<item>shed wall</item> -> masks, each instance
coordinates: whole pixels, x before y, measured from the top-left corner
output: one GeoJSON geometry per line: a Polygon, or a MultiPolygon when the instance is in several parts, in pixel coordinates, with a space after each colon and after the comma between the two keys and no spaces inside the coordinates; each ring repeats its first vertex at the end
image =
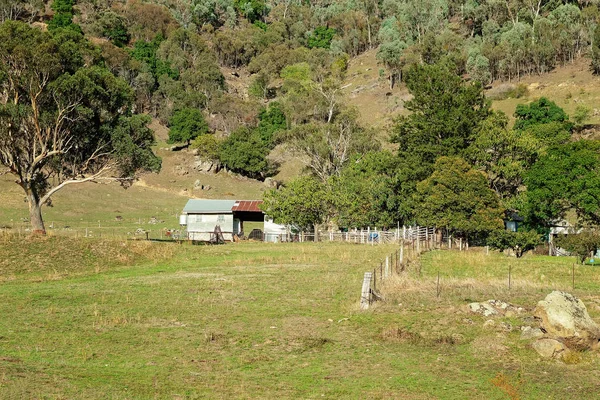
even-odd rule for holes
{"type": "Polygon", "coordinates": [[[233,218],[233,214],[187,214],[187,230],[189,239],[201,241],[209,241],[216,225],[219,225],[223,234],[224,240],[231,240],[233,239],[232,235],[234,227],[233,218]]]}

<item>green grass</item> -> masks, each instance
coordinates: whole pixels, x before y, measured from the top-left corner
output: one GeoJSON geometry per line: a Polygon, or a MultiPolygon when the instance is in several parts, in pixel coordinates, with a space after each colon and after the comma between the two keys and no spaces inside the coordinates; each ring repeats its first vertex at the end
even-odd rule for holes
{"type": "MultiPolygon", "coordinates": [[[[0,398],[120,399],[265,398],[311,398],[504,399],[509,397],[492,381],[499,376],[518,388],[523,398],[593,398],[597,392],[598,357],[585,353],[580,364],[567,366],[538,360],[534,352],[518,339],[518,331],[502,335],[484,330],[476,317],[463,313],[464,298],[443,294],[440,300],[431,295],[429,281],[438,272],[429,266],[443,262],[463,273],[478,268],[473,262],[463,267],[460,261],[479,253],[429,252],[422,259],[421,279],[412,267],[403,286],[393,280],[386,287],[387,301],[366,312],[359,311],[358,302],[363,273],[379,263],[394,247],[320,243],[286,244],[241,243],[218,246],[202,246],[57,238],[22,240],[5,236],[0,243],[0,272],[5,279],[0,286],[0,398]]],[[[492,269],[505,264],[505,259],[490,255],[492,269]]],[[[538,299],[545,295],[541,292],[531,296],[538,299]]]]}

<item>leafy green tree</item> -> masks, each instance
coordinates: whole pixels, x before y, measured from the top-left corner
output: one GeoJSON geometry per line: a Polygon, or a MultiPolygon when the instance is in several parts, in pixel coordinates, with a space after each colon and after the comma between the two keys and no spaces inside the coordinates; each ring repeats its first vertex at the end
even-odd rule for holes
{"type": "Polygon", "coordinates": [[[175,112],[169,121],[169,143],[186,143],[189,145],[191,141],[199,136],[208,132],[208,125],[201,111],[197,109],[184,108],[175,112]]]}
{"type": "Polygon", "coordinates": [[[575,109],[575,111],[572,116],[572,119],[576,128],[582,128],[589,119],[591,115],[592,111],[590,107],[582,105],[578,105],[575,109]]]}
{"type": "Polygon", "coordinates": [[[271,147],[274,145],[275,137],[278,132],[284,132],[287,128],[287,124],[286,117],[279,102],[271,102],[268,107],[261,110],[259,114],[259,123],[257,129],[262,141],[271,147]]]}
{"type": "Polygon", "coordinates": [[[123,17],[111,11],[104,11],[99,17],[97,23],[102,36],[109,39],[115,45],[119,47],[123,47],[129,42],[130,36],[127,29],[125,21],[123,17]]]}
{"type": "Polygon", "coordinates": [[[431,171],[431,166],[439,156],[460,155],[474,141],[474,133],[480,124],[490,113],[490,107],[480,83],[465,83],[449,65],[438,64],[436,65],[416,65],[410,68],[405,78],[406,84],[413,98],[405,103],[405,109],[412,111],[410,115],[400,117],[395,124],[392,141],[399,144],[399,157],[413,160],[418,168],[423,168],[425,175],[419,179],[424,179],[431,171]]]}
{"type": "Polygon", "coordinates": [[[236,23],[236,11],[233,0],[192,0],[192,9],[197,19],[200,24],[210,24],[216,28],[225,25],[232,28],[236,23]]]}
{"type": "Polygon", "coordinates": [[[134,47],[131,51],[131,57],[145,64],[148,69],[152,74],[156,81],[163,75],[166,75],[176,80],[179,76],[178,71],[172,69],[169,63],[161,60],[157,56],[157,51],[160,45],[165,40],[161,35],[157,35],[152,41],[148,42],[143,40],[139,40],[134,43],[134,47]]]}
{"type": "Polygon", "coordinates": [[[542,149],[541,141],[526,131],[513,130],[508,128],[508,119],[503,112],[493,112],[487,119],[483,121],[476,131],[475,138],[466,152],[467,159],[478,168],[486,173],[490,188],[494,190],[499,197],[505,201],[511,199],[523,190],[523,178],[526,172],[536,160],[542,149]]]}
{"type": "Polygon", "coordinates": [[[469,56],[467,60],[467,70],[472,80],[477,81],[484,85],[488,84],[491,80],[490,63],[488,58],[481,54],[479,49],[476,48],[469,51],[469,56]]]}
{"type": "Polygon", "coordinates": [[[265,214],[274,218],[275,222],[283,224],[291,224],[299,226],[302,230],[318,230],[317,226],[328,221],[331,215],[330,196],[327,186],[322,182],[312,177],[304,176],[296,179],[277,190],[273,189],[265,193],[261,207],[265,214]]]}
{"type": "Polygon", "coordinates": [[[51,9],[56,12],[61,12],[70,13],[73,11],[73,7],[75,3],[75,0],[53,0],[51,5],[51,9]]]}
{"type": "Polygon", "coordinates": [[[315,28],[313,32],[309,35],[307,42],[307,48],[322,48],[329,49],[332,40],[336,33],[334,29],[324,26],[320,26],[315,28]]]}
{"type": "Polygon", "coordinates": [[[582,264],[583,262],[600,248],[600,232],[596,229],[586,228],[578,231],[573,230],[567,235],[559,235],[555,240],[556,246],[563,248],[577,257],[582,264]]]}
{"type": "Polygon", "coordinates": [[[212,134],[205,134],[197,137],[192,144],[192,148],[198,150],[198,155],[207,160],[215,161],[219,160],[219,153],[220,143],[218,139],[212,134]]]}
{"type": "Polygon", "coordinates": [[[253,22],[261,19],[267,14],[268,10],[266,3],[262,0],[234,0],[234,6],[236,10],[239,14],[243,16],[251,22],[253,22]]]}
{"type": "Polygon", "coordinates": [[[550,226],[552,222],[564,218],[567,211],[572,210],[576,212],[580,222],[600,223],[600,159],[600,143],[595,141],[581,140],[550,148],[531,168],[526,175],[524,181],[527,187],[527,206],[525,213],[528,222],[533,226],[545,227],[550,226]]]}
{"type": "Polygon", "coordinates": [[[512,250],[517,258],[521,257],[528,251],[533,249],[542,243],[540,234],[534,230],[526,231],[519,231],[515,232],[503,230],[496,230],[491,232],[487,239],[487,244],[492,248],[501,251],[508,249],[512,250]]]}
{"type": "Polygon", "coordinates": [[[544,97],[539,98],[539,99],[528,104],[521,104],[517,105],[514,115],[516,119],[514,126],[515,129],[523,130],[531,127],[535,125],[540,125],[555,122],[562,124],[566,130],[571,130],[572,126],[566,113],[566,112],[555,103],[544,97]]]}
{"type": "Polygon", "coordinates": [[[395,171],[398,160],[390,151],[373,151],[362,155],[355,155],[341,172],[339,177],[332,177],[329,182],[332,192],[332,203],[336,211],[336,221],[339,226],[350,227],[365,227],[369,226],[386,227],[395,226],[399,218],[398,214],[397,197],[395,191],[395,171]]]}
{"type": "Polygon", "coordinates": [[[421,225],[429,226],[444,227],[457,234],[467,237],[477,235],[484,235],[492,231],[503,227],[503,212],[496,195],[488,186],[486,177],[482,172],[472,169],[468,163],[462,159],[454,157],[440,157],[435,164],[434,171],[431,176],[417,185],[418,206],[415,212],[417,221],[421,225]]]}
{"type": "Polygon", "coordinates": [[[510,28],[501,34],[500,47],[503,53],[505,71],[505,75],[510,79],[515,78],[520,79],[522,73],[526,66],[530,56],[533,31],[530,25],[522,22],[516,21],[510,28]]]}
{"type": "Polygon", "coordinates": [[[222,164],[232,171],[256,179],[263,179],[273,172],[272,167],[266,157],[270,151],[269,146],[262,140],[258,131],[245,128],[241,128],[229,134],[231,135],[221,143],[219,153],[219,158],[222,164]]]}
{"type": "Polygon", "coordinates": [[[0,81],[4,95],[10,100],[0,105],[0,162],[16,179],[16,183],[24,190],[29,206],[31,226],[35,232],[45,233],[41,207],[55,193],[68,185],[105,178],[117,179],[124,184],[130,183],[137,172],[145,170],[156,171],[160,170],[160,160],[150,150],[155,138],[147,127],[148,117],[130,116],[131,92],[127,84],[100,66],[85,64],[95,59],[84,55],[94,55],[76,33],[61,35],[62,40],[71,36],[76,39],[59,42],[50,34],[22,23],[9,21],[0,25],[0,81]]]}
{"type": "Polygon", "coordinates": [[[408,45],[402,38],[401,32],[399,31],[398,22],[394,16],[383,21],[377,37],[381,41],[376,58],[389,70],[390,89],[393,89],[395,82],[402,80],[402,71],[405,61],[403,55],[408,45]]]}
{"type": "Polygon", "coordinates": [[[60,28],[72,30],[79,33],[83,33],[79,25],[73,23],[73,6],[75,2],[74,0],[53,0],[51,7],[55,13],[51,19],[48,24],[48,30],[53,31],[60,28]]]}
{"type": "Polygon", "coordinates": [[[255,75],[248,89],[249,94],[259,99],[263,99],[265,100],[272,96],[273,90],[270,90],[271,78],[265,71],[261,71],[255,75]]]}

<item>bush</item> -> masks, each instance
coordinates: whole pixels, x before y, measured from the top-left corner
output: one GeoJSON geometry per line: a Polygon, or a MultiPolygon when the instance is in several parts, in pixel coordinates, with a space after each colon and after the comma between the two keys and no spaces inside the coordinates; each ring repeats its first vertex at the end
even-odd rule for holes
{"type": "Polygon", "coordinates": [[[204,134],[197,137],[192,144],[192,148],[198,150],[198,155],[205,159],[214,161],[219,159],[219,149],[220,143],[214,135],[210,134],[204,134]]]}
{"type": "Polygon", "coordinates": [[[168,143],[188,143],[200,135],[208,132],[208,125],[199,109],[184,108],[174,113],[169,122],[170,129],[168,143]]]}
{"type": "Polygon", "coordinates": [[[219,147],[219,158],[222,164],[232,171],[256,179],[264,179],[271,171],[271,166],[266,158],[270,150],[261,138],[257,130],[252,131],[247,128],[242,128],[233,132],[219,147]]]}
{"type": "Polygon", "coordinates": [[[486,243],[492,248],[501,251],[508,249],[512,249],[518,259],[526,252],[533,249],[538,245],[541,244],[541,237],[537,232],[533,230],[525,232],[515,232],[503,230],[491,231],[486,243]]]}
{"type": "Polygon", "coordinates": [[[572,254],[578,257],[579,261],[583,263],[587,257],[588,257],[600,247],[600,232],[593,229],[586,229],[577,233],[573,232],[567,235],[557,237],[555,241],[556,246],[563,248],[572,254]]]}
{"type": "Polygon", "coordinates": [[[315,29],[309,37],[307,43],[307,47],[312,48],[322,48],[329,49],[332,40],[335,34],[335,30],[324,26],[320,26],[315,29]]]}

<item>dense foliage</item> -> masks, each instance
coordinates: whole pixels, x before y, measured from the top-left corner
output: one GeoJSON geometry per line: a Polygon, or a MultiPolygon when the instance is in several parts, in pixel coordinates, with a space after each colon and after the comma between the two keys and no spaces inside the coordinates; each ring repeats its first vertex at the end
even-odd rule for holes
{"type": "Polygon", "coordinates": [[[504,230],[495,230],[490,233],[487,242],[490,247],[502,251],[509,249],[512,250],[517,258],[521,257],[528,251],[533,249],[537,246],[541,244],[541,237],[539,233],[534,230],[528,231],[519,231],[515,232],[504,230]]]}
{"type": "Polygon", "coordinates": [[[592,257],[593,255],[600,246],[600,230],[587,228],[578,231],[573,230],[567,235],[560,235],[556,238],[555,243],[558,247],[563,248],[575,256],[583,263],[588,257],[592,257]]]}
{"type": "MultiPolygon", "coordinates": [[[[281,190],[265,194],[267,211],[279,220],[304,226],[328,222],[349,227],[419,223],[443,226],[456,235],[483,237],[499,228],[504,210],[523,215],[527,226],[543,231],[573,210],[582,222],[599,223],[597,175],[600,149],[595,141],[577,138],[592,110],[579,107],[571,118],[551,100],[544,98],[517,107],[512,128],[506,115],[492,111],[482,88],[493,81],[518,79],[527,74],[545,73],[578,57],[589,57],[593,73],[600,72],[600,16],[596,1],[467,0],[410,0],[309,2],[260,0],[53,0],[0,1],[0,20],[6,39],[2,45],[3,121],[4,143],[31,145],[35,139],[25,125],[38,118],[41,130],[61,115],[59,130],[90,139],[77,143],[78,157],[62,150],[38,165],[25,186],[38,189],[37,203],[49,192],[50,171],[63,179],[94,175],[103,163],[85,161],[100,144],[110,147],[111,168],[119,178],[131,177],[139,169],[157,170],[159,163],[149,150],[152,136],[147,126],[150,116],[169,126],[171,142],[192,144],[202,157],[218,162],[227,169],[259,180],[278,172],[268,155],[279,144],[305,162],[305,175],[281,190]],[[383,150],[375,130],[360,124],[357,111],[346,104],[343,84],[350,58],[375,48],[383,76],[393,86],[404,81],[412,97],[404,104],[409,113],[397,119],[388,133],[397,151],[383,150]],[[46,33],[8,20],[48,25],[46,33]],[[24,132],[17,141],[7,133],[16,128],[24,132]],[[24,68],[21,75],[13,68],[15,56],[24,68]],[[44,94],[35,97],[35,86],[44,94]]],[[[496,239],[499,248],[517,239],[509,236],[496,239]]]]}
{"type": "Polygon", "coordinates": [[[48,33],[20,22],[9,21],[0,25],[0,86],[5,100],[0,106],[0,164],[7,168],[25,192],[29,206],[31,223],[34,230],[41,232],[45,230],[40,208],[58,190],[66,185],[111,176],[126,184],[141,170],[159,171],[161,163],[150,148],[154,141],[153,132],[147,128],[151,117],[131,114],[132,91],[127,83],[102,66],[96,49],[75,30],[60,28],[48,33]]]}

